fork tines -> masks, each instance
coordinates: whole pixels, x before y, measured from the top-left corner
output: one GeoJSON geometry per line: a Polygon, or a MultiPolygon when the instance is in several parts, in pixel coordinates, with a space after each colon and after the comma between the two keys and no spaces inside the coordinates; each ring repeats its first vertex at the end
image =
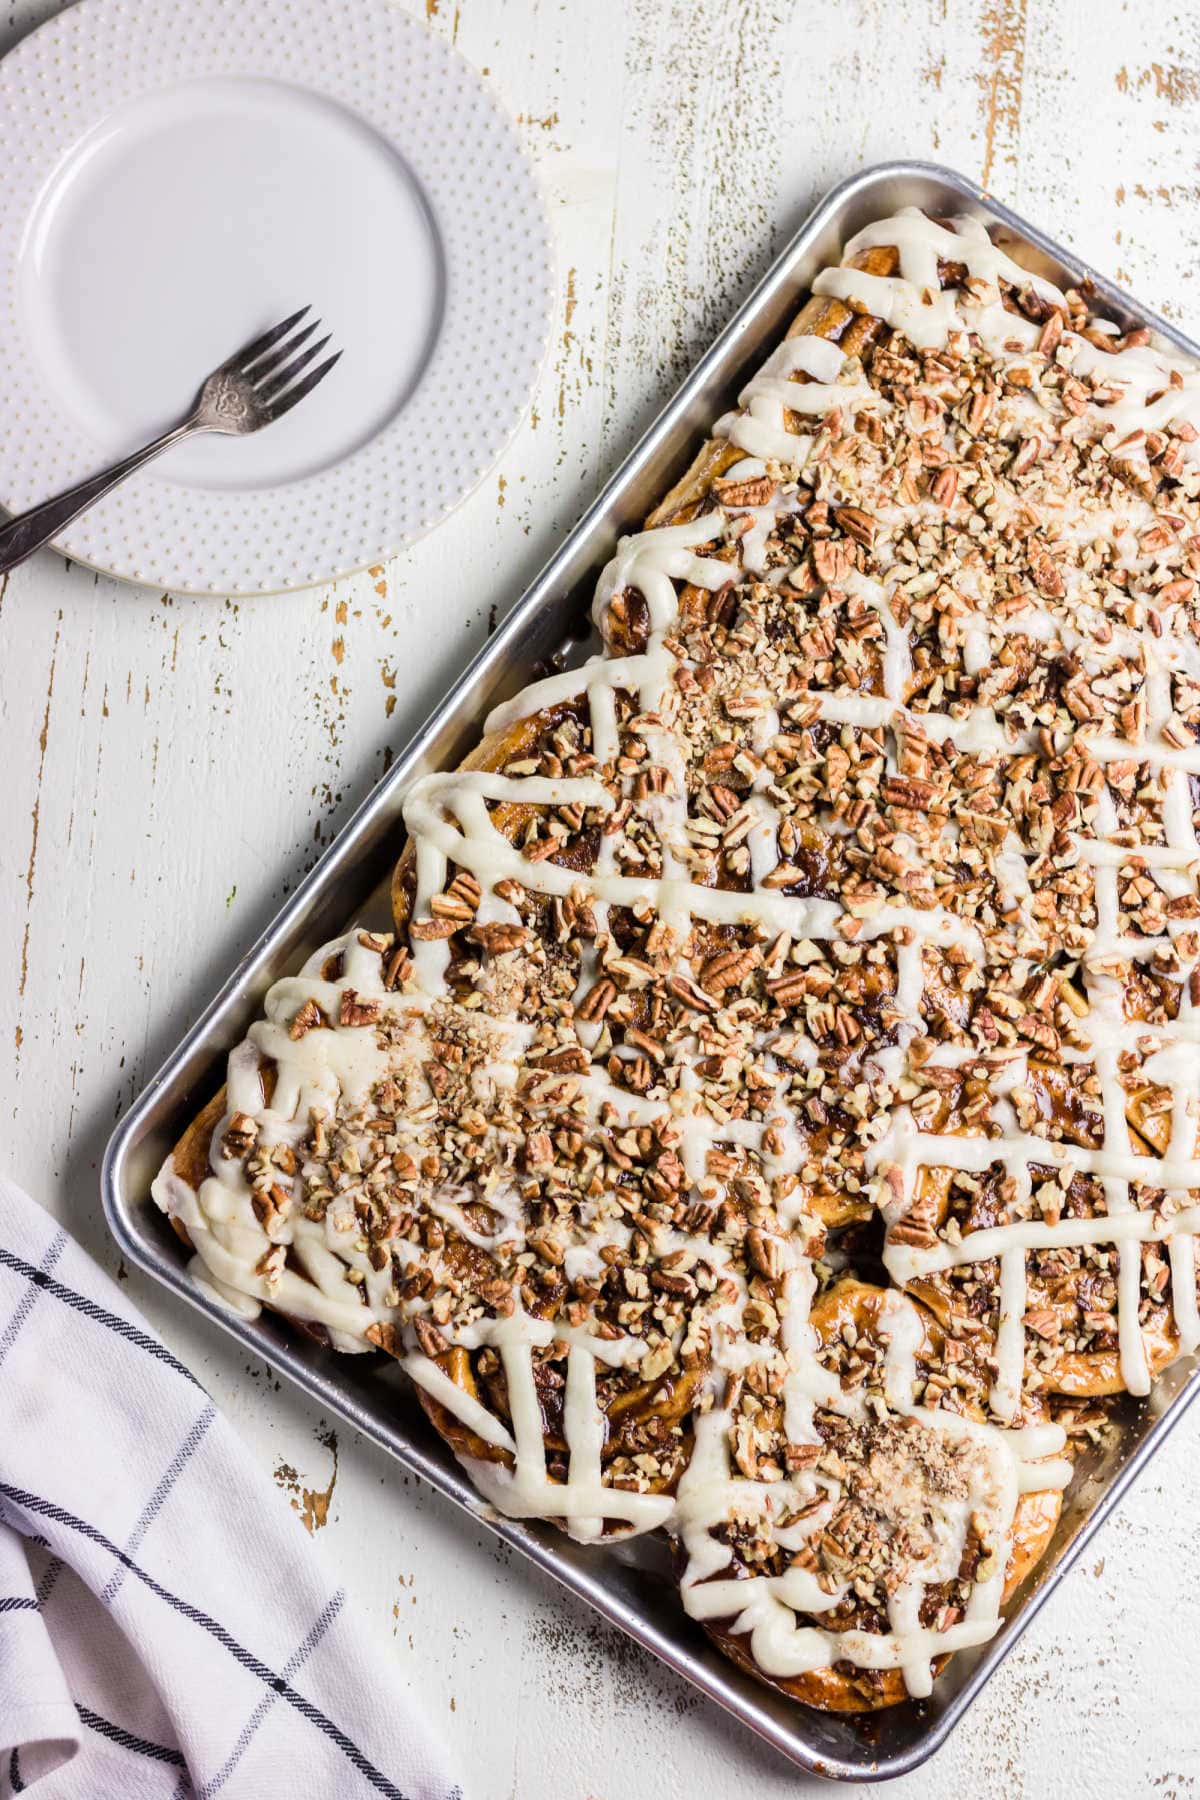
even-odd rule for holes
{"type": "Polygon", "coordinates": [[[313,319],[301,326],[311,307],[306,305],[254,340],[232,358],[227,366],[231,371],[250,383],[265,422],[280,417],[310,393],[339,360],[342,352],[337,351],[313,369],[310,365],[330,341],[330,333],[312,343],[312,334],[320,328],[321,320],[313,319]]]}

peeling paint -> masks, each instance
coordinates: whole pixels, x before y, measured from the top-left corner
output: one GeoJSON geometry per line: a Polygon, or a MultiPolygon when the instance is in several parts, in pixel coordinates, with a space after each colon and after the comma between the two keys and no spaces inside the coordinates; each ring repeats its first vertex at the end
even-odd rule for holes
{"type": "Polygon", "coordinates": [[[299,1515],[307,1531],[311,1534],[325,1527],[329,1521],[329,1510],[338,1475],[339,1451],[336,1433],[328,1430],[319,1440],[332,1457],[332,1466],[328,1483],[320,1489],[303,1486],[301,1477],[294,1466],[282,1460],[277,1463],[274,1472],[275,1483],[288,1495],[291,1506],[299,1515]]]}
{"type": "Polygon", "coordinates": [[[980,176],[980,185],[989,189],[998,157],[1015,167],[1020,129],[1027,25],[1027,0],[993,0],[985,9],[982,21],[982,65],[981,82],[984,92],[985,118],[985,141],[980,176]]]}
{"type": "Polygon", "coordinates": [[[1184,108],[1200,100],[1200,68],[1186,66],[1176,63],[1164,64],[1156,62],[1131,74],[1124,65],[1118,71],[1114,80],[1120,93],[1138,93],[1149,91],[1172,107],[1184,108]]]}
{"type": "MultiPolygon", "coordinates": [[[[20,957],[19,998],[24,998],[29,972],[29,953],[35,878],[38,854],[43,786],[45,774],[51,712],[63,615],[59,610],[51,653],[41,728],[37,739],[38,749],[37,770],[31,814],[30,852],[25,877],[25,904],[20,957]]],[[[17,1047],[19,1052],[21,1041],[18,1037],[17,1047]]]]}

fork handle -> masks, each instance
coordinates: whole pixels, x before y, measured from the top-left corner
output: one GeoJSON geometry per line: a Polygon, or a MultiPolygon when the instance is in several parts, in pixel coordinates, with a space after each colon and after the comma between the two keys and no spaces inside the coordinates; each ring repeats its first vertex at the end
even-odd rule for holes
{"type": "Polygon", "coordinates": [[[175,444],[206,428],[190,418],[102,472],[12,518],[0,528],[0,574],[6,573],[51,541],[75,519],[134,472],[175,444]]]}

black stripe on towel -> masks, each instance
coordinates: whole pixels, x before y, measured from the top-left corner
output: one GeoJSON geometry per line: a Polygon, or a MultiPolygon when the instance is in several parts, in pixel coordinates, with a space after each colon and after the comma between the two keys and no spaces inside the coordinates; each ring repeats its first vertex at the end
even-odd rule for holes
{"type": "Polygon", "coordinates": [[[182,1616],[201,1627],[227,1650],[236,1661],[268,1686],[325,1735],[369,1783],[388,1800],[407,1800],[405,1796],[334,1722],[232,1637],[225,1627],[198,1608],[168,1590],[95,1527],[47,1499],[0,1482],[0,1493],[17,1505],[79,1532],[114,1556],[152,1592],[182,1616]]]}
{"type": "Polygon", "coordinates": [[[141,1738],[76,1702],[76,1709],[82,1722],[94,1731],[122,1747],[158,1761],[178,1767],[185,1767],[185,1759],[180,1752],[141,1738]]]}
{"type": "Polygon", "coordinates": [[[0,1264],[10,1268],[76,1311],[123,1337],[143,1351],[173,1369],[202,1391],[201,1385],[187,1368],[160,1343],[124,1319],[0,1246],[0,1264]]]}

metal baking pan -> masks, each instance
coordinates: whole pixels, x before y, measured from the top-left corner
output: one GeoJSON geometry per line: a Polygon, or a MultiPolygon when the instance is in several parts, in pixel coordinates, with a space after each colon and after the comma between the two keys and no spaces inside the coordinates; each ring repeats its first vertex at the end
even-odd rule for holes
{"type": "Polygon", "coordinates": [[[1146,1403],[1127,1402],[1111,1444],[1085,1461],[1072,1484],[1053,1546],[989,1645],[956,1654],[930,1699],[866,1716],[826,1714],[805,1708],[760,1685],[720,1655],[685,1613],[669,1577],[664,1543],[642,1537],[618,1546],[580,1547],[549,1525],[504,1520],[479,1498],[412,1398],[395,1363],[324,1352],[274,1316],[249,1323],[231,1317],[195,1290],[185,1271],[185,1252],[150,1198],[150,1181],[182,1130],[222,1082],[227,1051],[243,1037],[271,983],[352,922],[387,923],[387,879],[402,841],[401,802],[413,780],[429,770],[454,766],[473,745],[486,712],[526,683],[536,665],[578,656],[595,577],[620,534],[638,527],[802,304],[814,276],[863,224],[911,203],[939,216],[967,213],[984,218],[1018,259],[1064,285],[1089,281],[1099,301],[1123,327],[1149,324],[1191,357],[1200,349],[960,175],[935,164],[897,162],[879,166],[844,181],[818,206],[514,609],[266,931],[120,1124],[108,1147],[102,1171],[103,1204],[111,1228],[125,1255],[461,1506],[800,1766],[831,1778],[884,1780],[912,1769],[938,1750],[1006,1653],[1195,1396],[1198,1371],[1191,1362],[1171,1369],[1146,1403]]]}

